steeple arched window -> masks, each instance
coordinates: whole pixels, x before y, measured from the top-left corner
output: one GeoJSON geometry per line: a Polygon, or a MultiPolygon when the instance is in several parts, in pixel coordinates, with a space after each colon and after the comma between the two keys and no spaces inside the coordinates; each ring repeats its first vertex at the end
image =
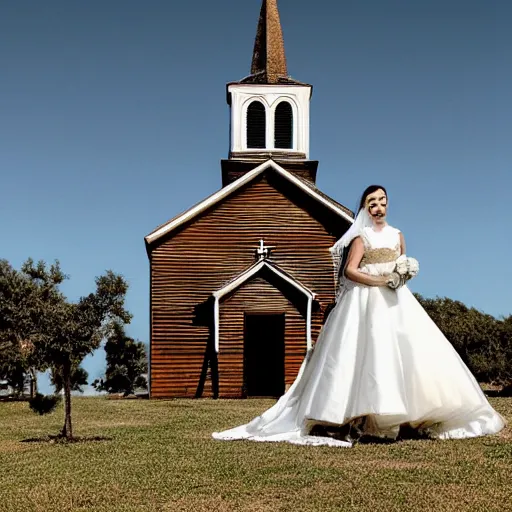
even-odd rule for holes
{"type": "Polygon", "coordinates": [[[275,110],[274,133],[274,147],[277,149],[293,149],[293,114],[292,107],[288,101],[282,101],[277,106],[275,110]]]}
{"type": "Polygon", "coordinates": [[[266,115],[265,106],[259,101],[252,101],[248,107],[247,112],[246,127],[247,125],[247,148],[264,149],[266,146],[266,115]]]}

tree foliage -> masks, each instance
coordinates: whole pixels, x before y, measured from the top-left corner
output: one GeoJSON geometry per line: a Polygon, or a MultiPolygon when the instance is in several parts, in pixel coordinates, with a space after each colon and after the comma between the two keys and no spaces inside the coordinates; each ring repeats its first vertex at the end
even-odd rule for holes
{"type": "Polygon", "coordinates": [[[512,315],[504,319],[497,319],[474,308],[470,308],[458,301],[447,298],[426,299],[416,293],[416,298],[446,337],[475,376],[479,382],[493,382],[506,385],[512,383],[512,315]]]}
{"type": "Polygon", "coordinates": [[[67,438],[73,438],[71,414],[72,375],[83,359],[97,348],[112,322],[128,323],[132,316],[123,308],[128,285],[121,276],[109,271],[96,279],[96,290],[74,303],[68,301],[59,289],[59,285],[66,279],[58,263],[48,266],[43,262],[34,263],[30,258],[22,267],[20,271],[16,271],[5,260],[0,263],[0,340],[3,344],[10,344],[13,350],[20,350],[22,356],[26,358],[28,365],[36,368],[40,371],[51,369],[61,377],[65,404],[65,420],[61,435],[67,438]]]}
{"type": "Polygon", "coordinates": [[[29,406],[32,411],[38,414],[43,415],[53,412],[60,401],[60,397],[57,395],[48,395],[48,396],[38,393],[29,401],[29,406]]]}
{"type": "MultiPolygon", "coordinates": [[[[74,391],[83,392],[83,386],[87,386],[88,382],[88,373],[85,369],[80,366],[72,368],[70,377],[71,383],[71,390],[74,391]]],[[[58,368],[53,368],[51,372],[51,383],[54,387],[55,391],[57,394],[63,391],[64,387],[64,381],[62,373],[60,372],[58,368]]]]}
{"type": "Polygon", "coordinates": [[[0,340],[0,380],[5,380],[9,386],[13,389],[16,394],[21,394],[24,390],[27,372],[26,364],[21,355],[21,352],[17,344],[10,341],[4,341],[0,340]]]}
{"type": "Polygon", "coordinates": [[[125,395],[133,394],[136,388],[147,388],[147,382],[143,375],[147,370],[147,358],[144,343],[127,336],[123,325],[115,323],[109,333],[105,345],[105,349],[107,366],[105,377],[94,382],[93,385],[97,390],[106,391],[109,393],[122,393],[125,395]]]}
{"type": "Polygon", "coordinates": [[[34,383],[36,379],[36,371],[41,362],[38,358],[38,354],[33,349],[34,345],[43,335],[42,323],[46,311],[63,298],[57,288],[66,279],[60,268],[58,262],[47,269],[45,264],[40,261],[37,265],[29,258],[23,265],[20,271],[15,270],[6,260],[0,260],[0,376],[8,381],[10,385],[20,392],[23,390],[25,379],[28,374],[34,383]]]}

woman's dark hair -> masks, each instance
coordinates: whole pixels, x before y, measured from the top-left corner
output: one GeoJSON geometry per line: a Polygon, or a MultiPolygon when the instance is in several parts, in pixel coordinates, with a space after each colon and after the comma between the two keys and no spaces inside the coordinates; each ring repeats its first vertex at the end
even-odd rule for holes
{"type": "Polygon", "coordinates": [[[361,197],[358,210],[357,210],[356,214],[364,207],[366,199],[369,195],[376,191],[380,189],[382,189],[387,197],[388,197],[387,191],[386,191],[385,187],[384,187],[380,185],[370,185],[370,186],[366,188],[361,197]]]}
{"type": "MultiPolygon", "coordinates": [[[[354,213],[356,217],[359,212],[365,205],[366,198],[371,194],[376,191],[380,189],[384,191],[387,198],[388,196],[387,192],[384,186],[378,185],[371,185],[366,188],[361,197],[358,210],[354,213]]],[[[350,248],[352,241],[348,246],[344,248],[341,258],[340,269],[340,276],[343,275],[347,261],[350,248]]]]}

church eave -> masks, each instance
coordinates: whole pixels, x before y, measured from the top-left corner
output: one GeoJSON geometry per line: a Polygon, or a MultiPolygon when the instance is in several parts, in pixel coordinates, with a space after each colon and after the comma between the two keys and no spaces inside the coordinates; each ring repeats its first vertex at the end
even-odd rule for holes
{"type": "Polygon", "coordinates": [[[221,299],[226,295],[237,289],[259,272],[263,267],[267,267],[282,280],[287,282],[307,297],[315,299],[316,294],[312,291],[269,260],[260,260],[224,285],[223,287],[213,293],[214,298],[221,299]]]}
{"type": "Polygon", "coordinates": [[[285,81],[283,80],[282,82],[271,84],[263,82],[254,81],[250,81],[251,77],[246,77],[239,81],[228,82],[226,86],[226,100],[228,105],[231,106],[231,95],[229,90],[230,86],[252,86],[257,85],[265,87],[285,86],[308,87],[310,88],[309,100],[311,99],[313,92],[313,85],[303,82],[302,82],[289,78],[285,81]]]}

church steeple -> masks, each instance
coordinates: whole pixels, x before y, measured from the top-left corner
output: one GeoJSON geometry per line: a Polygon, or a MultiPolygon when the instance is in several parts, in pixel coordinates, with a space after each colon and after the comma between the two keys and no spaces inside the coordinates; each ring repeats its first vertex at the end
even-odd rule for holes
{"type": "Polygon", "coordinates": [[[227,99],[231,109],[231,124],[229,160],[222,160],[223,186],[252,169],[256,165],[271,158],[293,172],[314,183],[316,175],[317,162],[309,160],[309,104],[313,86],[295,80],[288,75],[281,23],[276,0],[262,0],[254,48],[250,75],[236,82],[229,83],[227,87],[227,99]]]}
{"type": "Polygon", "coordinates": [[[251,71],[251,75],[258,75],[258,82],[272,84],[279,83],[279,79],[288,78],[285,52],[282,31],[277,3],[277,0],[263,0],[258,25],[254,47],[251,71]]]}

